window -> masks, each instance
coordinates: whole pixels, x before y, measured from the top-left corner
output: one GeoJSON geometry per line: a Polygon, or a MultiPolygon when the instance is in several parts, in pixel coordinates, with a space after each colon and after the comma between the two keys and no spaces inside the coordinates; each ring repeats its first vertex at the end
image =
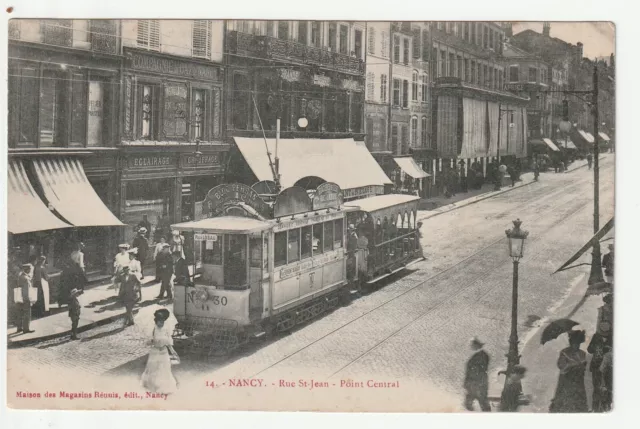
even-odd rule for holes
{"type": "Polygon", "coordinates": [[[387,89],[388,82],[386,73],[381,75],[380,88],[380,99],[381,103],[386,103],[387,101],[387,95],[388,87],[387,89]]]}
{"type": "Polygon", "coordinates": [[[421,145],[426,148],[427,142],[427,135],[428,131],[427,118],[426,116],[423,116],[421,120],[421,145]]]}
{"type": "Polygon", "coordinates": [[[437,29],[441,31],[444,29],[444,22],[437,22],[437,29]]]}
{"type": "Polygon", "coordinates": [[[313,239],[312,246],[314,255],[323,253],[323,224],[321,223],[319,224],[315,224],[312,229],[313,231],[313,239]]]}
{"type": "Polygon", "coordinates": [[[141,88],[141,130],[140,137],[143,139],[154,139],[153,127],[156,113],[155,104],[156,89],[153,85],[143,84],[141,88]]]}
{"type": "Polygon", "coordinates": [[[464,69],[463,65],[464,65],[462,58],[459,54],[456,59],[456,77],[463,79],[463,73],[464,69]]]}
{"type": "Polygon", "coordinates": [[[164,136],[174,138],[182,138],[186,139],[188,137],[187,130],[187,101],[188,89],[186,85],[182,84],[167,84],[164,86],[163,109],[163,121],[162,128],[164,136]]]}
{"type": "Polygon", "coordinates": [[[449,56],[449,63],[448,76],[455,76],[456,74],[455,69],[456,71],[455,60],[455,55],[452,53],[450,53],[449,56]]]}
{"type": "Polygon", "coordinates": [[[470,69],[469,59],[464,58],[464,80],[467,82],[471,82],[470,69]]]}
{"type": "Polygon", "coordinates": [[[368,29],[368,50],[369,54],[375,54],[375,44],[376,30],[375,28],[372,28],[368,29]]]}
{"type": "Polygon", "coordinates": [[[266,35],[270,37],[274,37],[274,32],[275,30],[274,25],[274,21],[267,21],[266,34],[266,35]]]}
{"type": "Polygon", "coordinates": [[[399,64],[400,62],[400,36],[394,34],[393,39],[394,43],[393,48],[393,60],[395,64],[399,64]]]}
{"type": "Polygon", "coordinates": [[[476,66],[476,62],[472,60],[471,63],[471,74],[470,81],[472,84],[476,84],[477,82],[476,66]]]}
{"type": "Polygon", "coordinates": [[[300,260],[300,229],[293,229],[288,231],[288,238],[287,263],[296,262],[300,260]]]}
{"type": "Polygon", "coordinates": [[[399,132],[399,128],[397,124],[392,124],[391,131],[391,151],[393,155],[397,154],[398,150],[399,137],[398,134],[399,132]]]}
{"type": "Polygon", "coordinates": [[[250,246],[250,268],[263,268],[263,242],[262,237],[256,237],[254,238],[250,238],[249,242],[250,246]]]}
{"type": "Polygon", "coordinates": [[[343,243],[343,219],[338,219],[334,221],[334,249],[337,249],[342,247],[343,243]]]}
{"type": "Polygon", "coordinates": [[[63,109],[65,92],[64,77],[56,72],[50,71],[44,71],[40,91],[39,119],[40,131],[40,146],[48,146],[61,145],[62,134],[64,126],[62,122],[63,118],[63,109]]]}
{"type": "Polygon", "coordinates": [[[499,74],[498,83],[499,89],[502,90],[504,89],[504,81],[503,70],[499,70],[499,74]]]}
{"type": "Polygon", "coordinates": [[[440,57],[440,72],[439,76],[447,76],[447,72],[446,55],[446,51],[442,49],[440,57]]]}
{"type": "Polygon", "coordinates": [[[212,27],[212,21],[208,20],[193,20],[192,41],[192,57],[211,59],[211,49],[212,27]]]}
{"type": "Polygon", "coordinates": [[[401,84],[399,79],[393,79],[393,106],[398,107],[402,106],[401,105],[401,84]]]}
{"type": "Polygon", "coordinates": [[[384,58],[389,58],[389,36],[387,32],[382,31],[381,34],[381,57],[384,58]]]}
{"type": "Polygon", "coordinates": [[[374,97],[375,81],[374,83],[375,78],[375,74],[372,72],[368,72],[367,75],[366,83],[367,87],[367,100],[370,101],[375,101],[374,97]]]}
{"type": "Polygon", "coordinates": [[[301,259],[305,259],[311,257],[312,255],[313,240],[312,239],[312,226],[306,226],[301,229],[301,259]]]}
{"type": "Polygon", "coordinates": [[[275,267],[278,267],[287,264],[287,231],[282,232],[275,233],[274,240],[274,263],[275,267]]]}
{"type": "Polygon", "coordinates": [[[418,72],[414,70],[412,74],[412,101],[418,101],[418,85],[419,87],[418,80],[418,72]]]}
{"type": "Polygon", "coordinates": [[[417,146],[418,126],[418,118],[416,117],[412,117],[411,120],[411,144],[413,147],[417,146]]]}
{"type": "Polygon", "coordinates": [[[340,25],[340,33],[339,48],[340,46],[339,52],[342,54],[348,54],[348,27],[344,25],[340,25]]]}
{"type": "Polygon", "coordinates": [[[363,44],[362,36],[363,34],[361,30],[355,30],[355,35],[354,46],[355,56],[359,59],[363,58],[362,57],[362,42],[363,44]]]}
{"type": "Polygon", "coordinates": [[[334,234],[333,227],[334,223],[333,221],[329,221],[324,223],[324,250],[325,252],[333,250],[334,234]]]}
{"type": "Polygon", "coordinates": [[[222,265],[222,236],[218,236],[218,239],[214,241],[201,241],[201,250],[202,260],[204,264],[222,265]]]}
{"type": "Polygon", "coordinates": [[[516,66],[510,66],[509,69],[509,81],[512,82],[518,82],[519,80],[519,66],[515,65],[516,66]]]}
{"type": "Polygon", "coordinates": [[[289,22],[287,21],[278,21],[278,38],[282,40],[288,40],[289,38],[289,22]]]}
{"type": "Polygon", "coordinates": [[[409,39],[405,38],[403,38],[403,64],[408,65],[409,63],[410,47],[410,43],[409,39]]]}
{"type": "Polygon", "coordinates": [[[328,33],[329,41],[329,47],[332,53],[337,51],[337,24],[335,23],[330,23],[329,26],[329,35],[328,33]]]}
{"type": "Polygon", "coordinates": [[[311,42],[312,46],[319,47],[320,47],[320,22],[314,21],[311,24],[311,42]]]}
{"type": "Polygon", "coordinates": [[[193,122],[193,137],[196,141],[204,138],[205,116],[205,90],[197,89],[192,90],[191,105],[191,114],[193,122]]]}
{"type": "Polygon", "coordinates": [[[537,68],[529,67],[529,82],[537,82],[538,74],[538,70],[537,68]]]}
{"type": "Polygon", "coordinates": [[[43,36],[43,42],[46,44],[71,47],[73,43],[73,20],[67,19],[55,19],[57,20],[48,19],[41,21],[41,32],[43,36]]]}
{"type": "Polygon", "coordinates": [[[420,51],[421,45],[420,47],[421,30],[418,28],[412,29],[413,33],[413,58],[417,58],[416,59],[420,58],[420,51]]]}
{"type": "Polygon", "coordinates": [[[428,102],[428,75],[426,74],[422,74],[421,79],[422,77],[421,101],[424,103],[428,102]]]}
{"type": "Polygon", "coordinates": [[[429,60],[430,60],[429,54],[431,47],[429,41],[429,32],[427,31],[423,31],[422,34],[422,58],[425,62],[429,60]]]}
{"type": "Polygon", "coordinates": [[[470,25],[471,26],[470,41],[473,44],[477,44],[477,37],[476,24],[475,22],[471,22],[470,25]]]}
{"type": "Polygon", "coordinates": [[[246,129],[248,125],[249,110],[248,109],[250,87],[248,78],[245,74],[237,73],[233,77],[233,96],[232,101],[233,115],[232,117],[234,129],[246,129]]]}
{"type": "Polygon", "coordinates": [[[488,72],[489,72],[488,77],[488,86],[491,88],[495,88],[494,81],[494,71],[493,67],[489,67],[488,72]]]}
{"type": "Polygon", "coordinates": [[[402,85],[402,105],[405,109],[406,108],[408,107],[409,95],[409,84],[408,80],[403,80],[402,85]]]}
{"type": "Polygon", "coordinates": [[[137,46],[151,50],[160,50],[160,20],[137,20],[137,46]]]}
{"type": "Polygon", "coordinates": [[[9,69],[9,101],[8,105],[10,114],[9,127],[11,137],[10,142],[14,140],[17,146],[26,145],[35,145],[37,141],[39,87],[38,70],[29,68],[21,69],[9,69]]]}
{"type": "Polygon", "coordinates": [[[485,48],[489,48],[489,28],[483,25],[482,27],[483,31],[483,47],[485,48]]]}
{"type": "Polygon", "coordinates": [[[408,125],[402,125],[402,134],[401,138],[402,144],[402,149],[401,154],[407,154],[409,150],[409,138],[408,125]]]}
{"type": "Polygon", "coordinates": [[[483,77],[482,84],[485,86],[489,86],[489,69],[487,65],[483,65],[483,77]]]}
{"type": "Polygon", "coordinates": [[[87,113],[87,83],[83,74],[74,74],[72,75],[71,92],[71,133],[69,137],[69,141],[70,145],[84,145],[86,137],[87,113]]]}
{"type": "Polygon", "coordinates": [[[298,43],[304,44],[305,45],[307,44],[308,30],[308,22],[306,21],[299,21],[298,24],[298,43]]]}

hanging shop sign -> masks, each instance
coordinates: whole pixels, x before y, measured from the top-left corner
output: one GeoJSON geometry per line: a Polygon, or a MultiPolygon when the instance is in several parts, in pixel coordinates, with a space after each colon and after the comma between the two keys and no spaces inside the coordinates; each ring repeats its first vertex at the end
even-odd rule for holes
{"type": "Polygon", "coordinates": [[[131,65],[133,69],[142,70],[165,74],[169,74],[178,76],[211,81],[220,81],[220,72],[219,68],[197,63],[183,61],[135,52],[128,51],[128,55],[131,61],[131,65]]]}
{"type": "Polygon", "coordinates": [[[323,87],[327,87],[331,86],[331,78],[327,76],[321,75],[314,75],[313,78],[313,84],[319,86],[323,87]]]}
{"type": "Polygon", "coordinates": [[[235,184],[227,184],[216,186],[209,191],[204,202],[203,213],[205,216],[212,217],[222,215],[229,206],[236,206],[240,203],[244,203],[266,218],[270,218],[271,209],[262,199],[256,191],[250,187],[242,184],[233,183],[235,184]]]}
{"type": "Polygon", "coordinates": [[[313,210],[317,210],[325,208],[339,208],[343,203],[343,196],[339,185],[331,182],[327,182],[318,186],[312,202],[313,210]]]}
{"type": "Polygon", "coordinates": [[[296,82],[300,80],[300,75],[301,77],[300,71],[288,69],[280,69],[279,72],[281,78],[286,81],[291,82],[296,82]]]}
{"type": "Polygon", "coordinates": [[[351,80],[346,79],[342,80],[342,88],[348,90],[355,91],[357,92],[362,91],[362,87],[359,82],[352,80],[351,80]]]}

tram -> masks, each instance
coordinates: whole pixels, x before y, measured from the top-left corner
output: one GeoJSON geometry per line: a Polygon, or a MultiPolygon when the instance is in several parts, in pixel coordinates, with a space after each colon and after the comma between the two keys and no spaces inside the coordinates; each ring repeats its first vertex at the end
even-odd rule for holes
{"type": "Polygon", "coordinates": [[[417,219],[418,197],[403,195],[384,195],[343,203],[341,188],[333,183],[323,183],[313,190],[292,186],[271,197],[262,196],[251,187],[241,184],[224,184],[211,189],[202,203],[202,213],[197,220],[171,225],[191,242],[192,255],[191,280],[187,285],[176,285],[174,292],[174,313],[178,321],[174,334],[176,344],[195,352],[217,355],[226,354],[249,340],[288,330],[348,302],[359,289],[407,267],[422,258],[417,219]]]}

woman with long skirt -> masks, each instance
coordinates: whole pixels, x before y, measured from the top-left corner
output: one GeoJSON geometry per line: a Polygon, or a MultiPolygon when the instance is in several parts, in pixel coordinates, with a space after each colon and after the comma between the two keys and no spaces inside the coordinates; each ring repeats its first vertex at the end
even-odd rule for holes
{"type": "Polygon", "coordinates": [[[168,310],[164,309],[159,309],[154,314],[155,325],[146,367],[141,379],[143,386],[147,391],[155,393],[168,394],[174,393],[177,389],[177,382],[172,373],[171,366],[171,354],[175,354],[171,333],[171,330],[164,325],[170,314],[168,310]]]}
{"type": "Polygon", "coordinates": [[[585,331],[571,331],[569,334],[569,346],[561,351],[557,363],[560,373],[554,398],[552,400],[550,408],[550,412],[555,413],[579,413],[588,412],[588,408],[586,391],[584,379],[587,365],[586,353],[580,349],[580,345],[585,341],[585,331]]]}

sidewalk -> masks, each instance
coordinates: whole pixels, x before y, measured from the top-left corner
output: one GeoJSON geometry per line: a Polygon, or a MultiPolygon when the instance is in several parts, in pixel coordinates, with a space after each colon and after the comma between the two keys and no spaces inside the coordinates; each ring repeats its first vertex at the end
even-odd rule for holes
{"type": "MultiPolygon", "coordinates": [[[[494,185],[486,182],[480,190],[471,190],[466,193],[458,193],[455,197],[447,198],[442,196],[421,201],[421,206],[427,206],[432,205],[437,207],[431,210],[419,210],[418,221],[424,220],[489,198],[511,191],[515,189],[535,183],[533,171],[521,174],[521,181],[517,182],[514,187],[508,186],[504,186],[498,191],[494,191],[494,185]]],[[[576,160],[567,169],[566,173],[582,168],[587,168],[587,160],[576,160]]],[[[551,170],[546,172],[541,172],[540,176],[540,180],[544,180],[544,176],[558,174],[551,170]]],[[[600,160],[606,159],[611,154],[602,154],[600,160]]]]}
{"type": "MultiPolygon", "coordinates": [[[[82,307],[78,330],[78,332],[83,332],[98,326],[109,323],[124,316],[125,311],[124,305],[116,299],[116,293],[110,281],[108,284],[101,284],[86,289],[83,295],[79,296],[79,301],[82,307]]],[[[51,306],[50,315],[32,321],[30,327],[35,332],[27,334],[18,334],[15,327],[8,328],[8,348],[25,346],[54,338],[70,335],[71,323],[68,313],[68,307],[64,306],[61,309],[57,303],[51,306]]],[[[142,300],[134,308],[134,314],[137,310],[160,303],[167,304],[168,300],[159,300],[155,298],[160,292],[160,283],[154,281],[154,275],[148,275],[142,281],[142,300]]]]}

